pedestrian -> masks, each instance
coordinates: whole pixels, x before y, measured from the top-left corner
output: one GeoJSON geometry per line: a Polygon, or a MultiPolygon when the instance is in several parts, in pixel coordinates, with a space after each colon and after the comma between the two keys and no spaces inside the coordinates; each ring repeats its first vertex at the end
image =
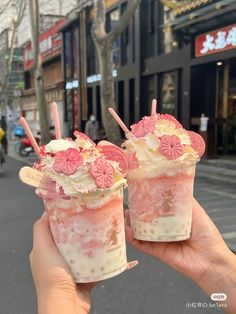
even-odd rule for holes
{"type": "Polygon", "coordinates": [[[96,143],[99,141],[100,137],[99,123],[98,122],[95,115],[91,114],[89,119],[86,123],[85,128],[85,134],[96,143]]]}
{"type": "Polygon", "coordinates": [[[8,151],[8,147],[7,132],[7,124],[5,116],[2,115],[1,117],[0,126],[3,130],[5,133],[5,134],[1,141],[4,151],[5,155],[7,155],[8,151]]]}
{"type": "MultiPolygon", "coordinates": [[[[235,300],[236,292],[236,256],[230,251],[216,227],[204,210],[194,198],[193,200],[193,216],[191,237],[187,241],[167,242],[147,242],[134,239],[130,225],[129,215],[129,211],[126,211],[126,235],[127,239],[136,249],[152,256],[164,262],[176,270],[191,278],[202,290],[209,295],[216,292],[226,293],[227,299],[222,302],[228,306],[223,308],[228,313],[236,313],[236,304],[235,300]]],[[[38,304],[38,314],[51,313],[63,314],[66,313],[70,314],[75,313],[88,314],[91,304],[90,293],[95,284],[91,283],[87,284],[75,284],[67,265],[59,253],[52,239],[47,216],[45,215],[34,224],[33,249],[30,255],[31,268],[36,288],[38,304]]],[[[156,270],[158,275],[158,266],[156,270]]]]}

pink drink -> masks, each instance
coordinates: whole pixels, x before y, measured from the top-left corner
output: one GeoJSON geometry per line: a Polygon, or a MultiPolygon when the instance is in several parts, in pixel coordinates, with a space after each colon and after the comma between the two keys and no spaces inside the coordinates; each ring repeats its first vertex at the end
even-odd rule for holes
{"type": "Polygon", "coordinates": [[[147,178],[143,177],[131,178],[128,179],[129,204],[130,210],[131,226],[134,234],[134,238],[141,240],[152,241],[174,241],[185,240],[190,237],[192,217],[192,203],[195,166],[190,172],[182,173],[172,176],[159,176],[147,178]]]}
{"type": "Polygon", "coordinates": [[[125,175],[127,162],[124,152],[118,147],[108,142],[103,142],[102,145],[93,143],[85,134],[75,131],[76,140],[66,139],[55,139],[40,149],[41,159],[35,166],[44,176],[36,193],[43,198],[45,207],[48,213],[51,231],[55,244],[67,263],[74,277],[75,282],[91,282],[103,280],[114,276],[122,272],[127,268],[126,247],[125,243],[123,209],[123,188],[126,183],[125,175]]]}
{"type": "Polygon", "coordinates": [[[114,276],[124,271],[127,267],[126,249],[124,229],[123,204],[123,191],[121,187],[113,193],[112,197],[102,202],[95,199],[94,195],[88,196],[86,200],[87,206],[81,203],[78,198],[59,195],[52,197],[43,196],[43,201],[49,217],[50,228],[55,244],[68,265],[74,277],[75,282],[79,283],[100,281],[114,276]],[[98,206],[96,207],[96,200],[98,206]]]}
{"type": "Polygon", "coordinates": [[[128,159],[128,185],[131,225],[136,239],[151,241],[174,241],[185,240],[190,237],[192,216],[192,208],[193,188],[196,164],[200,159],[204,152],[205,146],[203,139],[196,133],[185,130],[181,124],[172,116],[167,114],[157,114],[153,113],[151,116],[143,117],[138,123],[131,126],[131,132],[126,133],[127,140],[123,143],[128,159]]]}

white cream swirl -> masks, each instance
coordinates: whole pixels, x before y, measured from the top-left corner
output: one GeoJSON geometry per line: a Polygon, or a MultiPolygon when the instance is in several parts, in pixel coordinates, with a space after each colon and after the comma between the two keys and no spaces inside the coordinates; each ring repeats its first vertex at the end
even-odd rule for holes
{"type": "Polygon", "coordinates": [[[106,158],[97,147],[92,145],[83,138],[83,141],[76,141],[60,139],[51,141],[45,146],[41,161],[37,166],[39,170],[49,177],[52,181],[56,182],[56,189],[59,193],[62,187],[64,193],[69,196],[82,198],[87,197],[84,195],[89,195],[98,196],[105,192],[114,194],[114,190],[125,185],[126,181],[117,162],[112,160],[107,160],[114,170],[113,179],[113,183],[111,187],[103,189],[97,187],[95,180],[91,175],[89,165],[94,162],[98,158],[106,158]],[[55,154],[62,151],[65,151],[70,148],[78,149],[83,159],[83,164],[77,167],[76,171],[72,174],[68,175],[62,172],[55,171],[54,167],[55,158],[55,154]],[[82,147],[82,143],[84,144],[84,148],[82,147]]]}
{"type": "Polygon", "coordinates": [[[122,145],[127,155],[135,154],[139,165],[139,167],[134,169],[131,164],[128,176],[128,178],[166,176],[172,176],[182,172],[194,175],[196,161],[199,161],[199,157],[196,151],[191,146],[191,140],[187,131],[183,128],[177,127],[175,123],[167,119],[157,118],[155,124],[153,131],[144,135],[143,137],[136,137],[131,133],[127,134],[127,139],[122,145]],[[182,154],[176,158],[171,160],[166,158],[166,157],[158,151],[161,144],[161,137],[165,135],[174,136],[178,137],[183,148],[182,154]]]}

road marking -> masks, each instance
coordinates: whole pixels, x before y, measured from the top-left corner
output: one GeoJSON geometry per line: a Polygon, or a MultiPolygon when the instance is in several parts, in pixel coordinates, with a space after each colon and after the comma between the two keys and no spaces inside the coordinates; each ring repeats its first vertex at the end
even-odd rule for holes
{"type": "Polygon", "coordinates": [[[222,174],[217,176],[217,175],[206,174],[200,173],[198,172],[197,178],[213,180],[212,179],[216,180],[214,181],[219,181],[227,183],[234,184],[236,183],[235,177],[232,176],[232,179],[228,177],[226,179],[222,174]]]}
{"type": "Polygon", "coordinates": [[[233,219],[234,217],[236,223],[236,215],[231,215],[222,217],[220,216],[221,217],[217,217],[211,218],[215,221],[229,219],[233,219]]]}
{"type": "Polygon", "coordinates": [[[236,224],[232,224],[234,225],[228,225],[220,227],[223,229],[221,231],[222,233],[227,232],[235,231],[236,229],[236,224]]]}
{"type": "Polygon", "coordinates": [[[215,195],[209,195],[209,194],[207,195],[203,194],[205,195],[201,195],[199,192],[198,195],[194,195],[198,200],[202,202],[206,202],[218,200],[220,202],[222,198],[223,197],[218,195],[218,197],[215,195]]]}
{"type": "Polygon", "coordinates": [[[226,196],[233,199],[236,199],[236,195],[233,195],[229,193],[220,191],[213,190],[209,188],[202,188],[203,191],[206,191],[210,193],[222,196],[226,196]]]}
{"type": "Polygon", "coordinates": [[[232,211],[232,208],[222,208],[210,209],[206,209],[212,205],[208,206],[210,205],[208,203],[206,207],[205,205],[205,209],[208,214],[218,213],[221,212],[232,211]]]}
{"type": "Polygon", "coordinates": [[[232,232],[222,233],[223,238],[226,240],[234,238],[236,238],[236,231],[232,232]]]}

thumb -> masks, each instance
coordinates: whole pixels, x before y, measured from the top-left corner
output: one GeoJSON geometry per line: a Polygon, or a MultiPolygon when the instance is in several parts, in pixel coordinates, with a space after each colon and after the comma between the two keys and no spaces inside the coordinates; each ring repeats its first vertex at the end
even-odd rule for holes
{"type": "Polygon", "coordinates": [[[46,214],[47,213],[44,213],[41,218],[36,221],[33,228],[33,247],[34,249],[37,248],[37,250],[44,251],[48,249],[51,249],[55,247],[54,241],[53,241],[50,229],[48,218],[46,214]]]}

